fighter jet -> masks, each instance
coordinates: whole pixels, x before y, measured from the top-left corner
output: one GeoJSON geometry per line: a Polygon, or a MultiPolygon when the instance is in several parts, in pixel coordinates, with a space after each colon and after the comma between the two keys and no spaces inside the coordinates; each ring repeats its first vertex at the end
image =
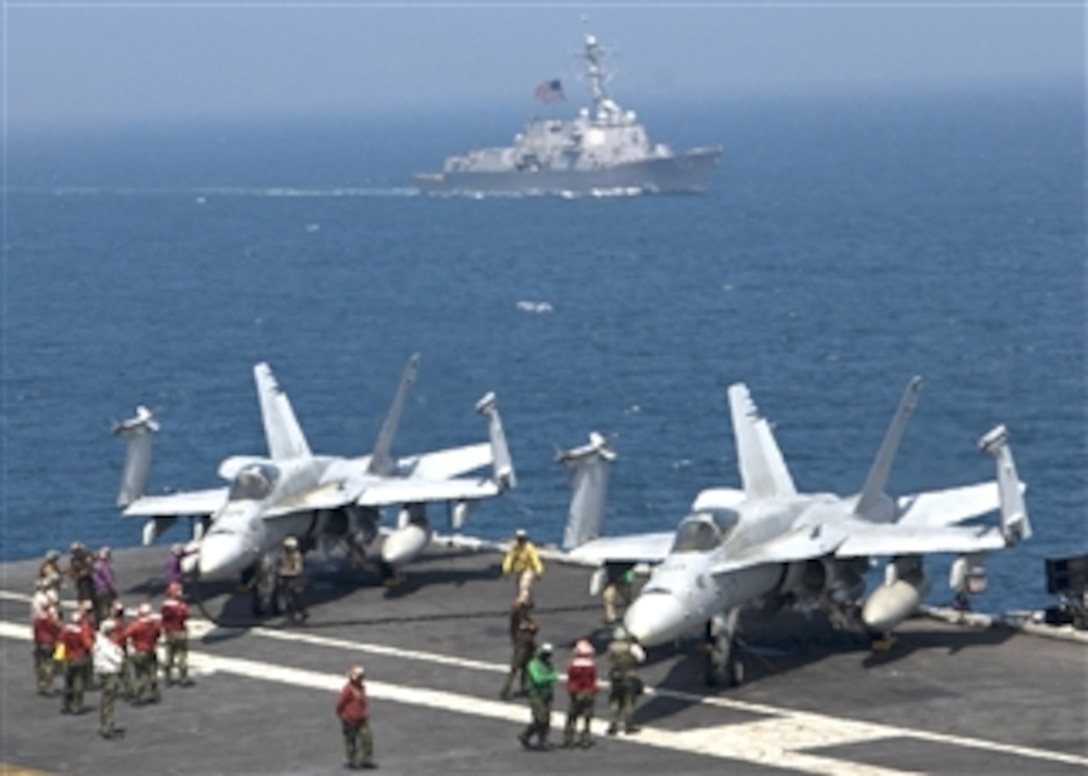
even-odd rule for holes
{"type": "Polygon", "coordinates": [[[407,393],[416,378],[420,356],[410,357],[391,407],[371,454],[355,458],[313,454],[290,403],[266,362],[255,365],[254,374],[269,456],[230,456],[219,465],[218,474],[230,483],[225,487],[152,496],[144,495],[151,461],[151,434],[159,428],[148,408],[140,406],[135,417],[116,425],[115,433],[127,440],[126,460],[117,503],[124,516],[150,517],[143,530],[143,543],[148,546],[180,516],[195,517],[194,541],[198,548],[188,566],[203,578],[245,578],[253,582],[254,608],[258,614],[274,607],[274,562],[285,538],[293,535],[304,550],[344,543],[351,558],[359,562],[377,535],[383,507],[400,506],[396,527],[386,530],[381,552],[382,569],[389,580],[396,567],[419,556],[435,532],[425,506],[439,501],[448,504],[449,530],[459,531],[474,504],[515,487],[516,479],[494,394],[486,394],[475,406],[488,422],[489,441],[394,460],[391,449],[407,393]],[[460,476],[491,464],[492,476],[460,476]]]}
{"type": "MultiPolygon", "coordinates": [[[[794,604],[823,607],[837,626],[863,628],[878,641],[914,612],[931,587],[921,560],[926,553],[954,553],[949,582],[959,596],[985,590],[984,553],[1003,549],[1030,537],[1031,527],[1004,425],[983,435],[978,446],[996,460],[996,481],[893,498],[883,491],[906,424],[916,404],[922,381],[916,377],[909,382],[860,493],[845,497],[829,493],[798,493],[767,421],[760,415],[744,383],[729,386],[728,395],[743,490],[716,488],[702,491],[674,532],[597,538],[605,510],[600,506],[601,478],[580,480],[584,488],[597,488],[595,497],[576,493],[568,520],[565,560],[602,567],[612,564],[652,564],[646,584],[623,618],[627,630],[645,646],[660,645],[701,629],[709,644],[707,681],[737,683],[744,668],[733,652],[738,615],[744,606],[794,604]],[[881,556],[888,558],[883,583],[866,596],[864,576],[881,556]],[[1000,508],[999,525],[957,525],[1000,508]],[[574,509],[575,503],[597,506],[574,509]]],[[[577,464],[591,471],[605,466],[610,459],[583,448],[577,464]]]]}

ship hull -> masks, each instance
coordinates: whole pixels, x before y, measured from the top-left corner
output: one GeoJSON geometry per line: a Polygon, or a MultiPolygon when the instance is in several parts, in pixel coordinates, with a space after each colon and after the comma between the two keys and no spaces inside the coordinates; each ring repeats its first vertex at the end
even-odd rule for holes
{"type": "Polygon", "coordinates": [[[683,154],[665,158],[651,159],[585,171],[571,170],[535,170],[484,172],[450,172],[415,175],[415,183],[425,193],[463,194],[538,194],[585,195],[655,193],[700,193],[705,191],[722,154],[720,148],[694,149],[683,154]]]}

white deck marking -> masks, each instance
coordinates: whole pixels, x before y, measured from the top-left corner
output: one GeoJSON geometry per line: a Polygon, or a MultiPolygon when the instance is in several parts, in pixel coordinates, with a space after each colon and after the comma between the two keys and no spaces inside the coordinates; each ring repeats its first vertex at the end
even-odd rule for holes
{"type": "MultiPolygon", "coordinates": [[[[1088,767],[1088,757],[968,737],[861,721],[765,704],[649,687],[646,694],[774,717],[770,719],[676,732],[644,727],[637,737],[624,740],[765,764],[777,764],[812,773],[900,774],[904,771],[869,769],[854,763],[799,752],[804,748],[833,746],[889,738],[907,738],[1084,767],[1088,767]],[[751,741],[736,741],[747,737],[751,730],[751,741]],[[655,744],[658,735],[666,737],[655,744]]],[[[508,665],[299,632],[257,627],[242,630],[259,637],[503,674],[508,670],[508,665]]],[[[449,708],[491,717],[491,711],[511,711],[510,705],[467,696],[439,693],[454,700],[449,708]]],[[[190,651],[190,663],[196,668],[196,655],[204,671],[226,670],[213,661],[236,660],[190,651]]],[[[29,639],[29,628],[0,621],[0,636],[29,639]],[[11,634],[9,628],[23,628],[25,635],[11,634]]],[[[191,636],[205,635],[217,627],[203,618],[190,619],[191,636]]],[[[402,700],[406,693],[430,692],[394,685],[384,685],[397,690],[391,700],[402,700]]],[[[31,596],[0,590],[0,598],[28,602],[31,596]]],[[[515,706],[513,711],[498,718],[524,722],[524,710],[515,706]]],[[[269,670],[262,662],[258,678],[276,678],[262,673],[269,670]]],[[[557,713],[552,720],[562,726],[566,716],[557,713]]],[[[368,689],[377,686],[368,681],[368,689]]]]}
{"type": "MultiPolygon", "coordinates": [[[[708,741],[704,730],[678,733],[645,726],[636,736],[624,736],[617,739],[624,742],[683,752],[733,759],[816,774],[856,776],[904,776],[908,771],[876,767],[802,753],[783,746],[784,739],[779,731],[773,731],[772,735],[739,737],[729,734],[708,741]]],[[[527,723],[526,711],[523,706],[445,691],[420,688],[372,680],[367,680],[367,692],[372,699],[456,712],[505,721],[518,726],[527,723]]],[[[337,693],[346,681],[342,675],[288,667],[255,660],[221,656],[190,650],[190,665],[203,671],[232,674],[254,680],[267,681],[337,693]]],[[[30,627],[0,620],[0,637],[31,640],[30,627]]],[[[552,712],[552,727],[560,730],[565,722],[565,713],[552,712]]],[[[598,719],[593,722],[594,734],[605,735],[606,723],[598,719]]]]}

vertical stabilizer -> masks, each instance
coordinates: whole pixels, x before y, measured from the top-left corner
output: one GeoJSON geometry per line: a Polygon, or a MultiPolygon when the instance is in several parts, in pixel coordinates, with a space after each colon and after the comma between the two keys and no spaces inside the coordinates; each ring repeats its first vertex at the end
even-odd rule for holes
{"type": "Polygon", "coordinates": [[[419,354],[413,354],[408,361],[388,414],[382,426],[370,459],[367,471],[372,474],[383,476],[391,475],[395,468],[391,453],[392,446],[402,412],[406,396],[415,381],[419,366],[420,358],[419,354]]]}
{"type": "Polygon", "coordinates": [[[739,467],[745,493],[748,497],[766,498],[796,495],[796,490],[792,479],[768,422],[760,414],[750,395],[748,388],[742,382],[730,386],[727,393],[730,407],[739,467]]]}
{"type": "Polygon", "coordinates": [[[261,362],[254,366],[254,374],[260,405],[262,420],[270,457],[274,460],[307,457],[312,455],[305,437],[287,397],[280,387],[267,363],[261,362]]]}
{"type": "Polygon", "coordinates": [[[557,454],[557,462],[573,469],[572,493],[569,511],[563,537],[562,549],[570,550],[600,536],[605,514],[609,474],[608,465],[616,458],[616,454],[611,450],[607,439],[597,432],[591,432],[589,444],[557,454]]]}
{"type": "Polygon", "coordinates": [[[860,496],[855,507],[855,514],[862,517],[871,517],[876,515],[880,506],[885,500],[885,490],[891,467],[897,452],[905,427],[916,405],[922,384],[921,377],[915,376],[908,382],[896,412],[889,426],[882,444],[872,465],[860,496]]]}
{"type": "Polygon", "coordinates": [[[994,457],[996,465],[996,474],[999,492],[1002,532],[1008,544],[1013,545],[1031,537],[1032,530],[1023,495],[1023,485],[1019,479],[1011,451],[1007,443],[1007,431],[1004,425],[999,425],[982,437],[979,442],[980,449],[994,457]]]}
{"type": "Polygon", "coordinates": [[[490,392],[477,402],[476,411],[488,418],[488,428],[492,454],[493,475],[495,481],[501,489],[508,490],[516,487],[516,476],[498,409],[495,394],[490,392]]]}
{"type": "Polygon", "coordinates": [[[123,509],[138,499],[144,494],[149,474],[152,452],[152,435],[159,427],[149,409],[142,405],[137,407],[135,417],[117,424],[113,427],[113,433],[126,439],[126,457],[116,506],[123,509]]]}

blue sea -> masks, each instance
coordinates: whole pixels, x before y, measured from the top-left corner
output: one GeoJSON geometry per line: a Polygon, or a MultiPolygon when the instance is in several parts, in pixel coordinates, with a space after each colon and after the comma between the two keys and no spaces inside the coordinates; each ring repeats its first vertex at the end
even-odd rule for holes
{"type": "MultiPolygon", "coordinates": [[[[217,463],[229,454],[265,452],[251,366],[269,360],[317,452],[348,455],[369,452],[407,357],[418,351],[423,363],[395,445],[401,455],[481,440],[485,429],[472,404],[487,390],[497,391],[520,480],[518,490],[478,508],[468,530],[496,539],[523,525],[542,541],[558,541],[570,491],[554,451],[583,443],[591,429],[614,435],[617,452],[606,529],[613,533],[670,529],[702,488],[739,483],[724,389],[743,380],[773,427],[799,488],[848,494],[859,490],[905,384],[916,373],[926,382],[891,476],[891,494],[949,487],[993,478],[993,461],[976,451],[977,438],[996,423],[1007,423],[1036,533],[1029,542],[992,558],[984,611],[1046,606],[1044,558],[1086,552],[1085,95],[1081,84],[1022,88],[787,97],[640,107],[652,137],[678,147],[721,144],[726,156],[706,196],[583,198],[433,198],[413,193],[411,173],[438,168],[446,153],[508,141],[524,117],[511,112],[103,128],[8,134],[4,199],[3,352],[3,505],[0,559],[28,558],[76,540],[121,547],[140,543],[141,522],[119,518],[114,505],[123,451],[110,426],[146,403],[160,418],[151,491],[217,486],[217,463]]],[[[946,556],[931,561],[935,602],[948,601],[946,556]]],[[[179,524],[162,541],[177,540],[188,530],[179,524]]]]}

